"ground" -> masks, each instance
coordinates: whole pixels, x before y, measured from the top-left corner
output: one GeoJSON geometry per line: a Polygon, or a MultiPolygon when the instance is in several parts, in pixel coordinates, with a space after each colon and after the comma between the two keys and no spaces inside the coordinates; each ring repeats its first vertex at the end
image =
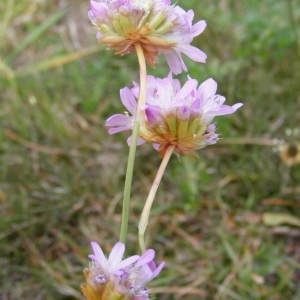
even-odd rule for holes
{"type": "MultiPolygon", "coordinates": [[[[200,80],[213,76],[219,83],[219,92],[227,97],[229,103],[244,102],[244,107],[233,116],[216,120],[222,138],[219,144],[200,151],[198,159],[173,157],[156,199],[147,238],[148,246],[157,250],[158,261],[165,260],[167,267],[152,284],[152,291],[158,299],[275,300],[295,300],[300,298],[300,241],[299,218],[300,196],[300,167],[281,158],[280,151],[286,143],[298,145],[300,138],[300,72],[300,8],[295,0],[205,1],[176,1],[186,9],[195,9],[195,20],[207,19],[208,29],[193,43],[208,54],[208,62],[202,65],[186,60],[191,76],[200,80]]],[[[0,299],[82,299],[79,286],[83,281],[82,271],[88,264],[89,242],[96,239],[107,252],[118,238],[121,209],[120,204],[128,148],[125,141],[128,135],[108,136],[103,122],[110,114],[122,111],[119,99],[119,89],[138,79],[136,60],[134,56],[119,57],[96,43],[94,30],[87,18],[88,1],[5,0],[0,2],[0,127],[0,299]]],[[[129,254],[137,251],[136,227],[143,202],[160,160],[159,155],[149,146],[141,146],[138,151],[133,191],[128,249],[129,254]]],[[[162,59],[156,69],[149,68],[149,73],[158,76],[165,76],[169,70],[162,59]]],[[[184,81],[185,73],[179,77],[184,81]]]]}

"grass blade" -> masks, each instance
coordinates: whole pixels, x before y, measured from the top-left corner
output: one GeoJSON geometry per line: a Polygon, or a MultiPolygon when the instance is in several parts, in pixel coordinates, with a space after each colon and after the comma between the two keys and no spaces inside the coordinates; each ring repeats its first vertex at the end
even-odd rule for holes
{"type": "Polygon", "coordinates": [[[94,53],[98,51],[99,51],[100,47],[98,46],[94,46],[82,50],[66,54],[67,55],[60,55],[37,63],[32,65],[26,66],[17,70],[17,75],[20,76],[26,75],[30,73],[33,73],[43,71],[50,69],[56,68],[61,66],[67,64],[94,53]]]}
{"type": "Polygon", "coordinates": [[[66,13],[68,9],[62,9],[54,14],[38,27],[36,28],[25,37],[23,41],[21,41],[19,45],[15,48],[11,54],[7,56],[7,60],[8,62],[12,62],[22,51],[35,41],[49,28],[54,24],[60,20],[66,13]]]}
{"type": "Polygon", "coordinates": [[[5,12],[3,18],[3,20],[0,25],[0,49],[2,45],[2,43],[4,40],[4,36],[7,30],[8,25],[13,14],[13,12],[14,0],[9,0],[7,4],[5,12]]]}
{"type": "Polygon", "coordinates": [[[14,78],[14,71],[3,61],[1,57],[0,58],[0,77],[2,77],[2,73],[3,74],[5,78],[11,79],[14,78]]]}

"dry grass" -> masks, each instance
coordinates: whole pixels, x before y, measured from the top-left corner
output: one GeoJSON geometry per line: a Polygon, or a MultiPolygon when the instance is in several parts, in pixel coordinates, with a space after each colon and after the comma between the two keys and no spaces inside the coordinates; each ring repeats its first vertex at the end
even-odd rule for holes
{"type": "MultiPolygon", "coordinates": [[[[209,61],[204,67],[188,62],[192,76],[201,79],[212,76],[220,81],[220,91],[228,97],[230,104],[239,100],[246,102],[244,109],[232,118],[218,121],[219,130],[224,138],[223,142],[201,152],[198,160],[173,158],[159,193],[152,216],[147,244],[157,250],[159,259],[167,261],[167,268],[153,284],[153,289],[158,299],[273,300],[295,300],[300,298],[299,274],[300,266],[300,229],[289,217],[299,218],[299,192],[300,172],[299,165],[287,166],[279,159],[277,141],[292,142],[299,141],[300,106],[299,85],[299,41],[297,37],[300,12],[295,1],[225,1],[203,1],[200,8],[197,1],[178,2],[186,7],[197,7],[197,16],[208,20],[209,29],[197,42],[209,55],[209,61]],[[270,227],[263,223],[265,212],[289,216],[282,221],[276,219],[270,227]]],[[[133,57],[116,57],[95,44],[94,31],[86,17],[88,2],[76,0],[68,1],[22,1],[6,0],[0,2],[0,86],[1,90],[0,137],[0,299],[80,299],[79,286],[83,279],[82,272],[87,263],[90,240],[98,240],[107,251],[118,237],[121,198],[127,147],[124,141],[124,135],[109,137],[103,126],[104,118],[121,108],[118,99],[118,90],[137,77],[137,63],[133,57]]],[[[150,185],[160,158],[150,147],[144,146],[139,150],[133,191],[132,214],[128,248],[130,254],[137,249],[136,226],[146,190],[150,185]]],[[[166,66],[162,63],[160,67],[150,73],[165,76],[166,66]]]]}

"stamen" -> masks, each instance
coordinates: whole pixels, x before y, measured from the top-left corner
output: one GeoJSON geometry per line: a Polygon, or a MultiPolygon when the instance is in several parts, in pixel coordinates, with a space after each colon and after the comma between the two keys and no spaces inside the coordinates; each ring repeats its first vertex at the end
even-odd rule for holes
{"type": "Polygon", "coordinates": [[[143,296],[148,296],[149,294],[149,289],[145,287],[143,287],[139,292],[140,295],[143,296]]]}
{"type": "Polygon", "coordinates": [[[103,284],[107,282],[107,276],[106,276],[102,274],[98,275],[96,275],[94,279],[96,283],[101,284],[103,284]]]}

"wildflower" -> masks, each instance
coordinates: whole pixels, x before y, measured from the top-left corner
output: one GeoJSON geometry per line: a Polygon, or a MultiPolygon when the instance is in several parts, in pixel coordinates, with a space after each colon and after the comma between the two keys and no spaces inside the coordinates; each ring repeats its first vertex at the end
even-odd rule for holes
{"type": "Polygon", "coordinates": [[[134,300],[144,300],[149,299],[149,292],[147,288],[146,289],[146,284],[159,275],[165,264],[163,263],[157,266],[154,261],[155,253],[154,249],[148,249],[139,259],[136,264],[135,263],[129,272],[128,271],[127,283],[126,285],[130,287],[131,292],[135,296],[134,300]]]}
{"type": "MultiPolygon", "coordinates": [[[[175,146],[175,150],[178,154],[195,156],[195,150],[217,142],[219,136],[216,132],[216,126],[212,122],[215,116],[232,114],[244,104],[238,102],[232,106],[224,105],[225,97],[216,94],[217,84],[212,78],[205,80],[198,88],[198,83],[195,79],[189,78],[182,88],[179,81],[170,75],[165,78],[156,78],[152,76],[147,76],[147,93],[146,104],[143,109],[144,113],[140,128],[140,144],[146,141],[152,143],[157,150],[163,155],[167,148],[172,145],[175,146]]],[[[116,114],[107,119],[106,124],[109,128],[108,133],[113,134],[118,132],[132,129],[133,124],[136,112],[136,101],[139,91],[139,87],[135,82],[133,88],[126,87],[121,90],[120,94],[122,102],[128,111],[126,114],[116,114]]]]}
{"type": "Polygon", "coordinates": [[[85,270],[86,283],[82,285],[82,292],[88,300],[146,300],[150,299],[148,290],[146,284],[158,275],[164,266],[164,262],[158,266],[154,263],[155,251],[151,249],[147,250],[142,256],[134,255],[122,261],[125,249],[124,243],[116,243],[107,259],[101,248],[96,242],[92,242],[92,246],[94,254],[90,255],[91,262],[89,268],[85,270]]]}
{"type": "Polygon", "coordinates": [[[300,143],[286,143],[282,145],[281,145],[279,150],[280,152],[280,156],[283,162],[288,166],[292,166],[300,163],[300,143]]]}
{"type": "Polygon", "coordinates": [[[205,30],[206,22],[202,20],[193,25],[194,14],[193,10],[186,11],[177,5],[172,5],[170,0],[90,0],[90,9],[88,14],[91,21],[97,28],[97,39],[101,42],[121,55],[135,51],[135,45],[138,44],[142,46],[147,61],[150,65],[155,66],[159,54],[164,54],[171,70],[175,75],[187,70],[186,66],[180,54],[185,54],[192,60],[203,63],[206,61],[206,54],[202,51],[194,46],[190,45],[194,38],[199,35],[205,30]]]}

